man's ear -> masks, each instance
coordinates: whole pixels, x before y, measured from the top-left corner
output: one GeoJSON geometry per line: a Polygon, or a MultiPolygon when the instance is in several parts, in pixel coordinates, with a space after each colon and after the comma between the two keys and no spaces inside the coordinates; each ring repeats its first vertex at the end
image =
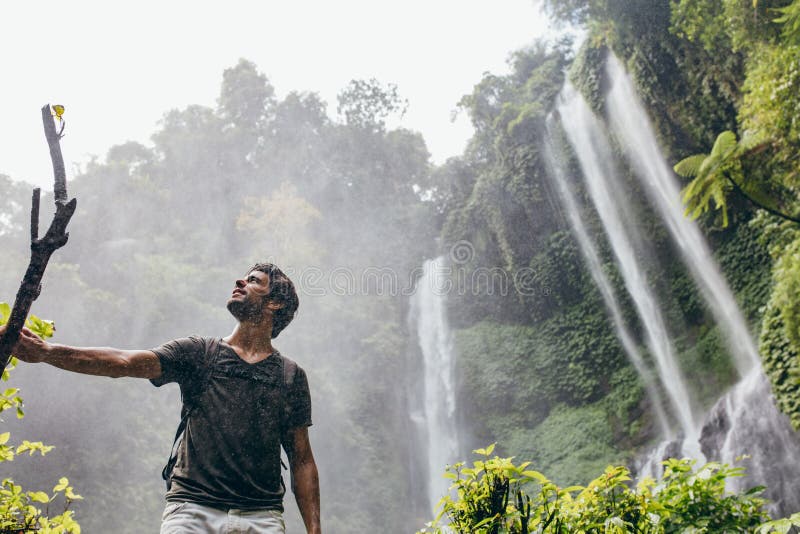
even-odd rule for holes
{"type": "Polygon", "coordinates": [[[275,312],[283,308],[285,305],[284,303],[272,300],[267,300],[266,306],[270,311],[275,312]]]}

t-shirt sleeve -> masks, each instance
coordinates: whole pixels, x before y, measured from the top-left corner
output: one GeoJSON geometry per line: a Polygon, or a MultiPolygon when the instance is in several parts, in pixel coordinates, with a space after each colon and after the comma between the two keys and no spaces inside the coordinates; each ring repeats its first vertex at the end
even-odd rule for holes
{"type": "Polygon", "coordinates": [[[305,371],[298,366],[293,381],[288,390],[287,415],[288,428],[306,427],[312,425],[311,412],[311,401],[307,377],[305,371]]]}
{"type": "Polygon", "coordinates": [[[188,337],[170,341],[158,347],[151,349],[159,359],[161,367],[161,374],[158,378],[150,379],[151,383],[157,387],[173,382],[186,383],[193,380],[196,376],[205,351],[205,344],[201,338],[195,337],[188,337]]]}

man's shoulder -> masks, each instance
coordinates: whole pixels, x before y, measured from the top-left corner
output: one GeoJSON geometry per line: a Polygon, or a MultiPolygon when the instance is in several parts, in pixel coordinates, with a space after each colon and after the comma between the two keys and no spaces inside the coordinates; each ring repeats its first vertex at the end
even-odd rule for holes
{"type": "Polygon", "coordinates": [[[186,337],[176,338],[166,342],[159,346],[152,349],[150,349],[160,357],[175,360],[207,360],[219,343],[219,338],[195,335],[191,335],[186,337]]]}
{"type": "Polygon", "coordinates": [[[306,374],[304,369],[293,359],[283,354],[279,351],[275,352],[283,362],[284,381],[289,385],[294,385],[296,381],[296,378],[300,377],[304,382],[306,379],[306,374]]]}
{"type": "Polygon", "coordinates": [[[194,381],[199,376],[200,370],[206,367],[211,360],[209,349],[213,346],[213,338],[193,335],[186,337],[174,339],[165,343],[158,347],[151,349],[159,359],[161,365],[162,373],[160,377],[151,381],[154,385],[159,386],[171,382],[178,382],[182,383],[194,381]]]}

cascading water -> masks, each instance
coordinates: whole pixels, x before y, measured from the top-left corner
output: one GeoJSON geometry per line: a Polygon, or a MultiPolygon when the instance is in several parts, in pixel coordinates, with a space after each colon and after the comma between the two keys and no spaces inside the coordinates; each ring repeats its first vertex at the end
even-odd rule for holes
{"type": "MultiPolygon", "coordinates": [[[[612,56],[608,60],[607,71],[611,88],[606,101],[609,122],[612,130],[628,156],[637,175],[644,184],[649,198],[668,230],[716,321],[729,341],[731,353],[742,380],[719,400],[707,416],[701,430],[688,433],[680,452],[674,442],[666,441],[654,449],[645,465],[655,466],[664,456],[673,456],[681,452],[702,461],[704,455],[710,459],[731,463],[744,454],[751,456],[746,463],[748,476],[733,483],[733,488],[742,489],[762,484],[767,486],[766,497],[772,501],[771,512],[778,517],[800,510],[800,438],[791,428],[787,418],[778,412],[771,398],[769,384],[760,369],[760,360],[746,323],[698,227],[684,216],[677,182],[661,152],[648,117],[627,75],[618,60],[612,56]]],[[[567,85],[558,108],[564,129],[580,163],[589,192],[616,256],[620,271],[645,327],[649,318],[659,317],[648,306],[658,307],[655,299],[643,298],[649,291],[634,259],[628,257],[636,240],[626,234],[637,222],[624,221],[629,214],[615,204],[615,173],[607,138],[599,121],[574,89],[567,85]]],[[[679,402],[677,390],[667,387],[670,377],[666,370],[678,368],[673,351],[665,349],[661,355],[670,361],[658,362],[656,368],[673,405],[679,402]]],[[[654,332],[647,332],[649,345],[653,342],[651,337],[666,336],[667,332],[659,326],[654,332]]],[[[573,228],[580,242],[579,232],[573,219],[573,228]]],[[[593,261],[587,256],[590,269],[594,270],[593,261]]],[[[562,198],[569,213],[569,201],[562,198]]],[[[679,410],[679,423],[684,421],[679,410]]]]}
{"type": "Polygon", "coordinates": [[[642,323],[648,347],[654,358],[659,377],[667,395],[683,436],[696,443],[697,431],[688,389],[676,361],[675,354],[659,303],[646,277],[644,268],[639,262],[633,243],[643,241],[636,231],[636,222],[625,221],[632,216],[623,209],[625,198],[622,189],[617,182],[612,152],[601,126],[582,97],[568,82],[561,96],[557,110],[561,118],[562,126],[578,158],[589,194],[604,227],[615,256],[627,290],[631,297],[642,323]]]}
{"type": "Polygon", "coordinates": [[[423,400],[420,413],[412,418],[427,455],[427,490],[430,509],[434,508],[438,500],[448,491],[449,481],[442,476],[444,467],[459,460],[460,453],[455,414],[456,399],[454,377],[455,358],[451,336],[446,317],[444,288],[447,277],[445,257],[440,257],[434,260],[427,260],[423,266],[423,273],[416,286],[415,292],[410,301],[409,324],[416,332],[420,350],[423,357],[423,400]]]}
{"type": "Polygon", "coordinates": [[[670,428],[657,385],[651,371],[642,357],[633,337],[624,321],[621,309],[612,284],[603,270],[597,248],[583,223],[577,201],[569,187],[562,162],[556,155],[564,153],[560,146],[553,146],[558,138],[553,131],[553,119],[550,115],[547,122],[548,133],[543,152],[546,161],[553,176],[559,196],[567,214],[571,226],[592,277],[599,290],[614,325],[616,333],[629,360],[642,378],[649,398],[654,408],[662,436],[670,436],[670,428]]]}
{"type": "Polygon", "coordinates": [[[662,154],[648,116],[631,81],[617,58],[610,54],[607,63],[607,72],[611,88],[606,101],[610,123],[613,130],[631,159],[636,170],[643,182],[652,202],[660,214],[684,258],[684,262],[696,281],[709,308],[726,335],[739,374],[742,378],[753,368],[761,365],[758,353],[749,331],[748,326],[697,225],[685,216],[678,186],[674,174],[662,154]]]}
{"type": "Polygon", "coordinates": [[[748,475],[745,479],[734,479],[730,481],[731,489],[742,490],[757,484],[765,484],[767,488],[766,496],[773,502],[770,508],[774,517],[781,517],[800,510],[800,440],[792,429],[787,417],[779,413],[774,405],[769,381],[759,368],[755,368],[717,402],[708,415],[699,441],[707,457],[731,464],[738,457],[746,453],[749,457],[740,463],[746,467],[748,475]]]}

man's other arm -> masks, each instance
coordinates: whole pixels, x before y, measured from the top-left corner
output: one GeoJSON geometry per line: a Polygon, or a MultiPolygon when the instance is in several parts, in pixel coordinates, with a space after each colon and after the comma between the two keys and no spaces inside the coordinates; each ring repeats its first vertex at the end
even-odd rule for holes
{"type": "MultiPolygon", "coordinates": [[[[26,328],[23,328],[18,341],[12,352],[14,356],[23,361],[30,363],[44,362],[59,368],[78,373],[112,377],[159,378],[162,372],[159,358],[150,350],[124,350],[112,348],[76,347],[48,343],[26,328]]],[[[6,326],[1,326],[0,335],[4,333],[6,326]]]]}
{"type": "Polygon", "coordinates": [[[309,440],[308,427],[303,426],[291,429],[288,434],[285,444],[290,463],[292,478],[292,489],[308,534],[321,534],[320,511],[320,494],[318,473],[309,440]]]}

